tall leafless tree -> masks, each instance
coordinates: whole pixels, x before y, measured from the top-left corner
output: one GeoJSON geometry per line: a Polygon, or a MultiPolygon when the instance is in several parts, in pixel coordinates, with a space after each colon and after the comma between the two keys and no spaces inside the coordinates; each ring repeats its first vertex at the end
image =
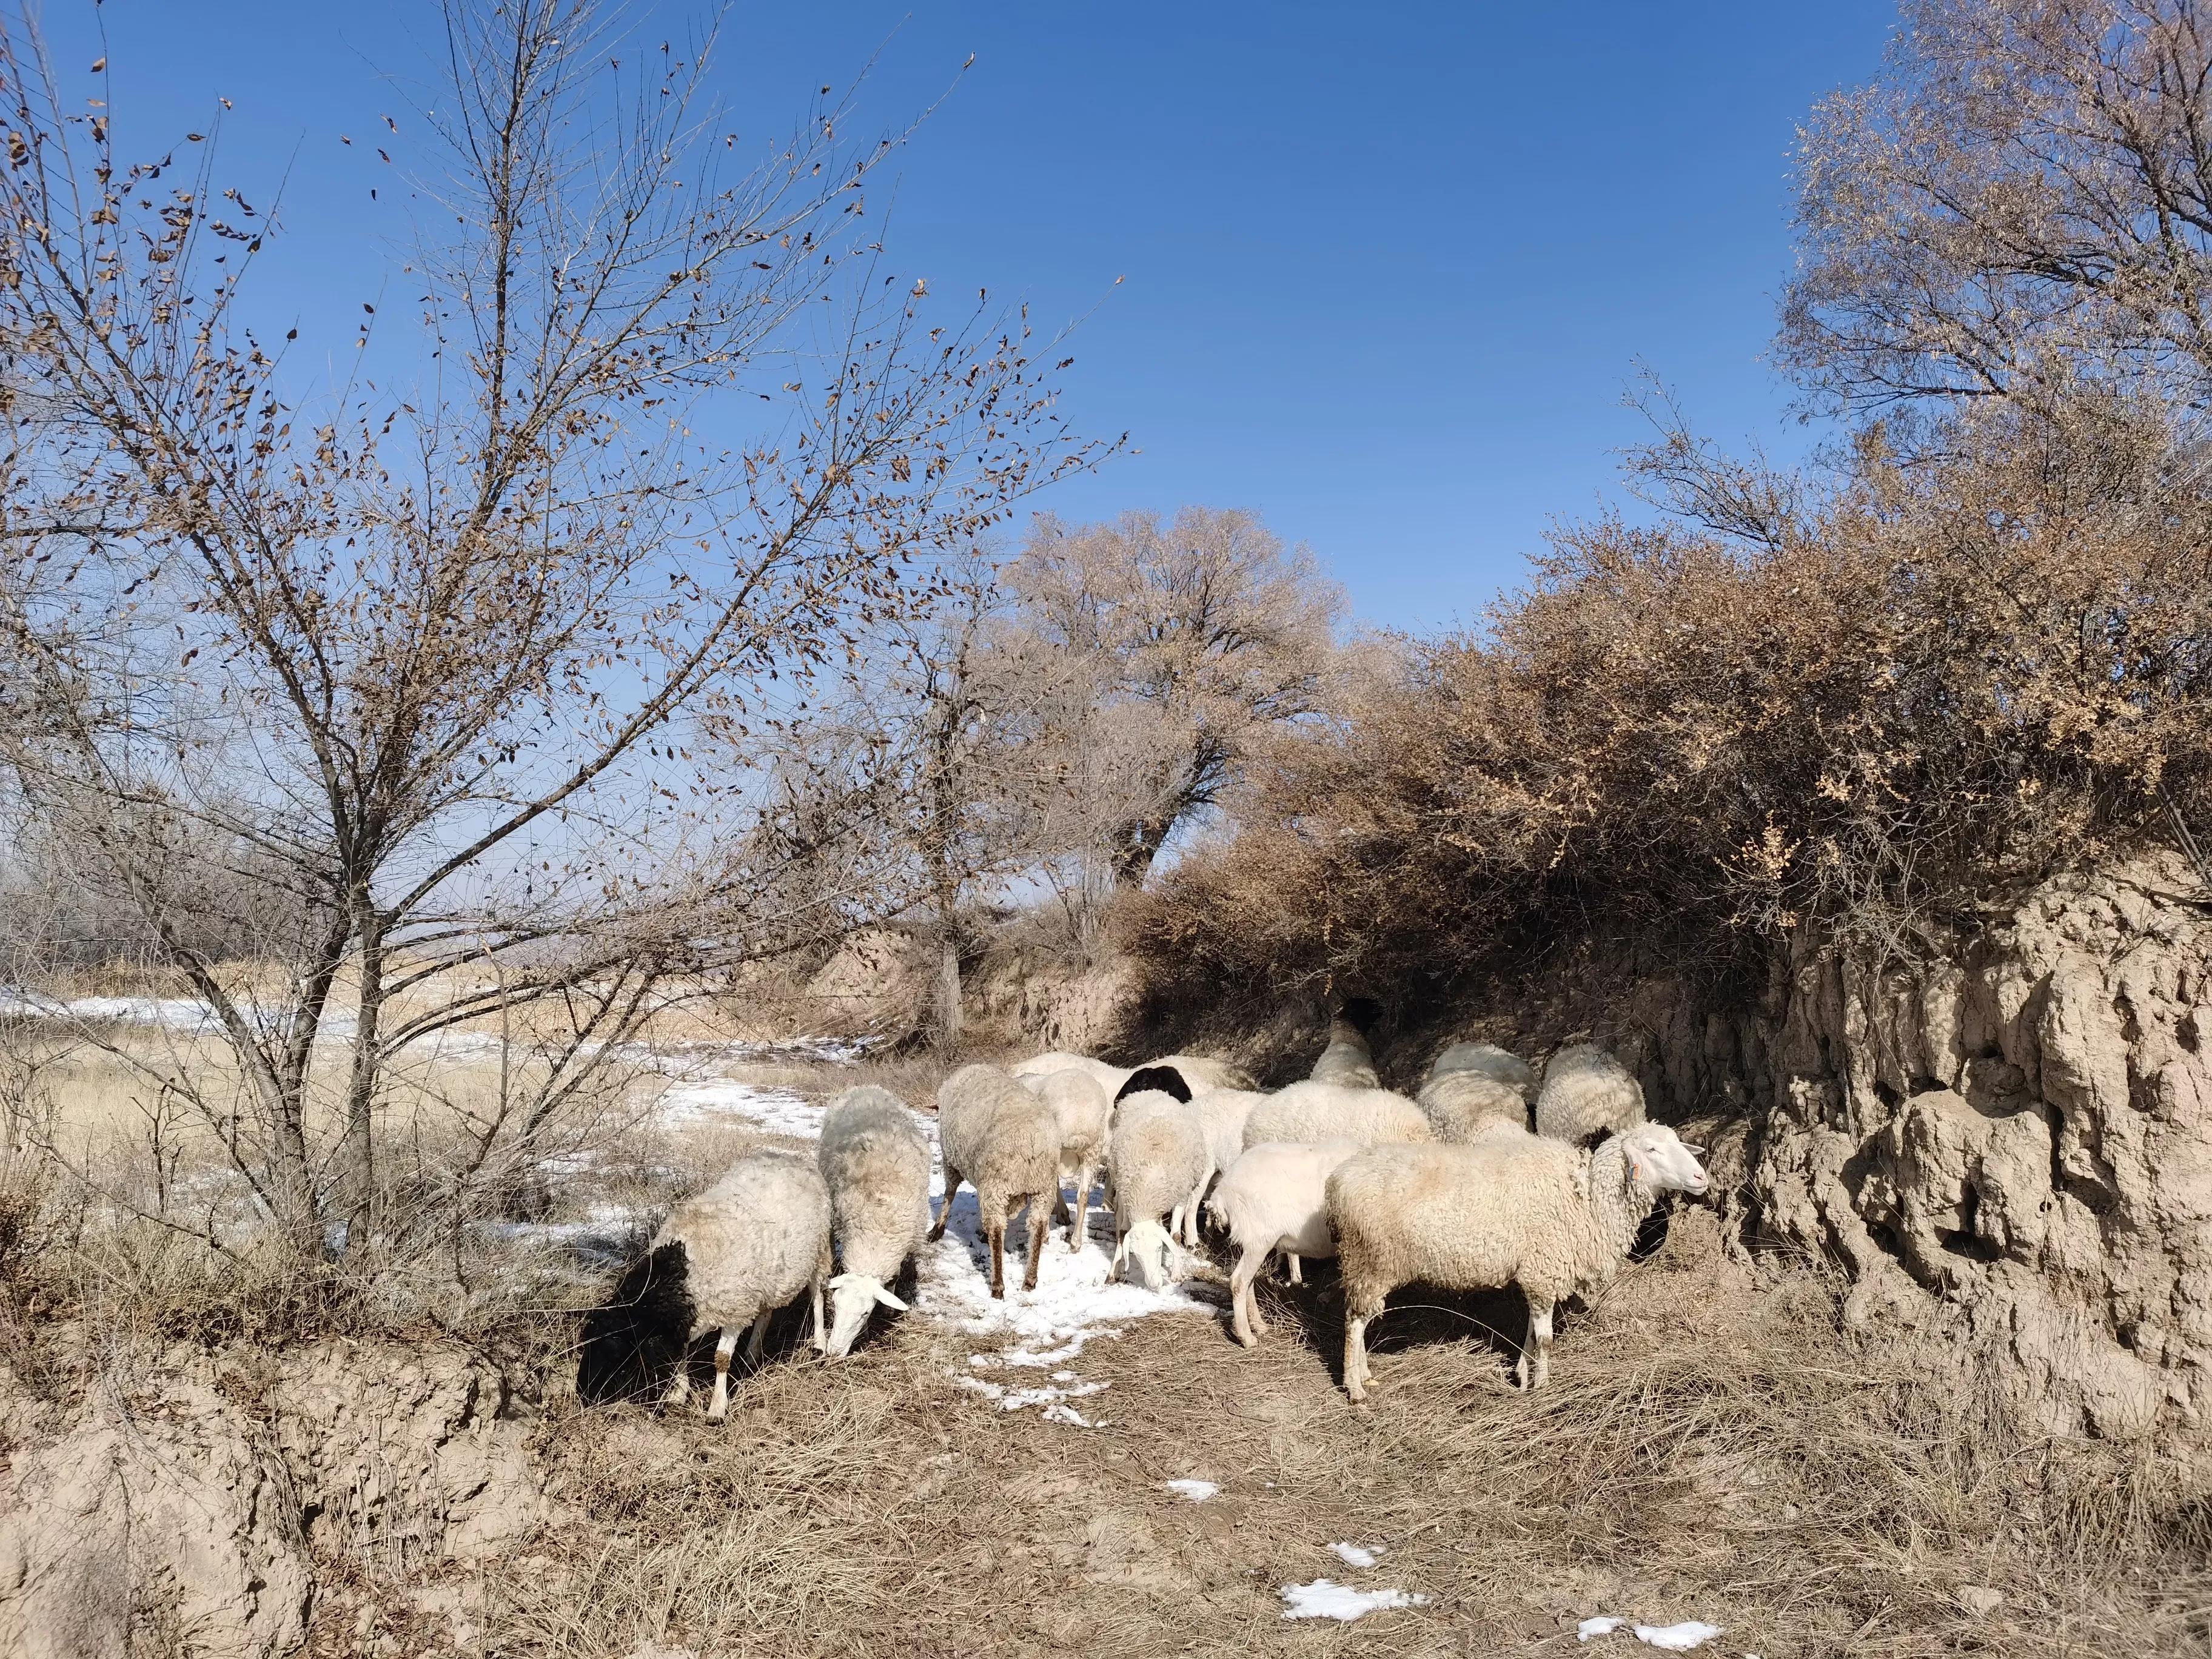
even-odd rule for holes
{"type": "Polygon", "coordinates": [[[374,312],[364,300],[354,371],[319,393],[242,296],[283,214],[223,187],[200,135],[143,162],[115,155],[104,101],[88,109],[26,21],[0,28],[0,626],[6,629],[7,757],[36,811],[112,872],[209,1006],[252,1085],[248,1117],[214,1122],[263,1201],[305,1245],[375,1218],[379,1109],[387,1069],[404,1046],[458,1023],[557,1004],[564,1022],[554,1097],[636,1024],[670,980],[774,945],[804,920],[777,908],[797,843],[747,835],[748,776],[710,773],[690,758],[696,721],[744,733],[851,634],[907,606],[911,565],[969,544],[1015,501],[1089,455],[1060,428],[1027,325],[978,305],[938,321],[924,283],[890,276],[866,213],[866,190],[898,140],[857,141],[849,102],[817,100],[787,140],[746,169],[704,94],[712,39],[685,52],[626,38],[599,0],[447,0],[442,91],[413,122],[422,226],[400,270],[419,296],[419,349],[374,376],[374,312]],[[264,939],[283,979],[250,995],[173,922],[188,845],[243,848],[285,906],[264,939]],[[335,1148],[319,1143],[309,1100],[312,1059],[343,1000],[351,1022],[335,1148]]]}

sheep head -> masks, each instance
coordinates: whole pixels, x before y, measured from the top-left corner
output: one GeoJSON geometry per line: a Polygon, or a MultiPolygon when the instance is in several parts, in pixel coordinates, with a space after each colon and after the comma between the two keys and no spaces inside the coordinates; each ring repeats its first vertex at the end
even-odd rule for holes
{"type": "Polygon", "coordinates": [[[860,1273],[842,1273],[826,1281],[830,1298],[831,1326],[825,1351],[826,1357],[835,1358],[847,1356],[878,1304],[902,1312],[908,1310],[908,1304],[878,1280],[860,1273]]]}
{"type": "Polygon", "coordinates": [[[1176,1271],[1179,1251],[1171,1236],[1156,1218],[1139,1221],[1125,1236],[1113,1258],[1113,1267],[1118,1273],[1126,1264],[1133,1269],[1136,1279],[1147,1289],[1162,1290],[1177,1276],[1176,1271]]]}
{"type": "Polygon", "coordinates": [[[1673,1129],[1664,1124],[1644,1122],[1620,1133],[1630,1178],[1656,1195],[1674,1190],[1701,1196],[1709,1188],[1708,1176],[1697,1159],[1703,1148],[1683,1143],[1673,1129]]]}

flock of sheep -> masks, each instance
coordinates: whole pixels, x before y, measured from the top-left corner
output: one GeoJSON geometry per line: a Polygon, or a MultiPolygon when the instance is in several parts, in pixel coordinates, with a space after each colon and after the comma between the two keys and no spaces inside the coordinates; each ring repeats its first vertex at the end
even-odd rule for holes
{"type": "Polygon", "coordinates": [[[771,1315],[809,1294],[815,1349],[833,1358],[848,1353],[877,1306],[906,1307],[890,1287],[921,1238],[940,1238],[960,1185],[974,1187],[990,1259],[991,1295],[1005,1297],[1005,1234],[1017,1214],[1027,1209],[1025,1292],[1035,1291],[1051,1222],[1068,1220],[1067,1248],[1082,1248],[1093,1182],[1103,1173],[1116,1230],[1114,1269],[1150,1285],[1221,1274],[1194,1253],[1202,1206],[1231,1245],[1231,1329],[1247,1347],[1267,1334],[1252,1287],[1265,1264],[1279,1253],[1297,1284],[1302,1257],[1340,1257],[1346,1310],[1344,1384],[1357,1402],[1370,1382],[1364,1333],[1393,1290],[1414,1282],[1459,1291],[1520,1286],[1529,1311],[1516,1381],[1530,1389],[1547,1381],[1555,1304],[1602,1285],[1627,1257],[1645,1220],[1670,1193],[1705,1193],[1699,1150],[1646,1118],[1641,1087],[1610,1054],[1591,1044],[1562,1048],[1542,1073],[1495,1045],[1461,1042],[1443,1052],[1414,1099],[1382,1088],[1365,1039],[1341,1017],[1310,1078],[1265,1094],[1218,1060],[1176,1054],[1132,1071],[1073,1054],[1048,1053],[1011,1067],[968,1064],[945,1079],[937,1097],[944,1200],[930,1219],[931,1149],[904,1103],[872,1085],[844,1091],[829,1109],[815,1156],[770,1147],[747,1152],[708,1189],[677,1206],[586,1336],[587,1370],[596,1340],[641,1376],[674,1372],[668,1403],[689,1397],[685,1350],[702,1334],[719,1331],[711,1420],[726,1414],[730,1359],[746,1328],[755,1363],[771,1315]]]}

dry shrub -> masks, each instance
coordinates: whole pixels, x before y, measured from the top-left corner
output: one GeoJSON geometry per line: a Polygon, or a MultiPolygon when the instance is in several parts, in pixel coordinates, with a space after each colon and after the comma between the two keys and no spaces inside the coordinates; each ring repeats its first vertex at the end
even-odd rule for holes
{"type": "Polygon", "coordinates": [[[1943,465],[1902,468],[1869,441],[1851,478],[1808,507],[1782,483],[1730,471],[1688,444],[1654,452],[1695,522],[1645,530],[1612,519],[1560,532],[1528,592],[1499,603],[1480,630],[1420,649],[1412,674],[1361,709],[1345,732],[1286,747],[1243,805],[1235,840],[1182,866],[1135,918],[1131,938],[1153,973],[1155,1004],[1212,1007],[1233,1023],[1284,994],[1334,986],[1419,1002],[1481,969],[1564,943],[1652,947],[1674,968],[1744,969],[1806,929],[1896,953],[1929,949],[1976,907],[2061,864],[2173,836],[2176,819],[2212,823],[2212,502],[2169,480],[2170,440],[2158,423],[2098,410],[2061,427],[1994,414],[1954,428],[1943,465]]]}

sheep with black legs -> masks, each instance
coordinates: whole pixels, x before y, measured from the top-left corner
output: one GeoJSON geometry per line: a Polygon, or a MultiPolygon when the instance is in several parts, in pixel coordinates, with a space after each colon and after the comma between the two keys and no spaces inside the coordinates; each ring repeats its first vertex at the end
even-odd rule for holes
{"type": "Polygon", "coordinates": [[[825,1353],[833,1359],[847,1356],[877,1304],[904,1312],[907,1304],[889,1289],[930,1224],[928,1194],[931,1157],[927,1144],[906,1104],[881,1087],[864,1085],[844,1091],[834,1099],[824,1118],[817,1154],[830,1193],[839,1271],[828,1281],[831,1321],[825,1353]]]}
{"type": "Polygon", "coordinates": [[[1463,1291],[1520,1285],[1528,1301],[1528,1330],[1515,1377],[1526,1389],[1547,1382],[1554,1309],[1567,1296],[1589,1293],[1619,1271],[1651,1209],[1669,1192],[1703,1193],[1708,1184],[1697,1152],[1663,1125],[1643,1123],[1609,1136],[1591,1152],[1534,1134],[1501,1133],[1468,1145],[1377,1145],[1343,1162],[1327,1181],[1327,1212],[1340,1258],[1346,1305],[1344,1383],[1352,1401],[1364,1401],[1370,1380],[1364,1336],[1391,1291],[1411,1282],[1463,1291]]]}
{"type": "Polygon", "coordinates": [[[592,1401],[636,1391],[637,1383],[673,1368],[664,1401],[679,1407],[690,1398],[687,1352],[691,1342],[708,1331],[720,1331],[708,1420],[720,1422],[727,1413],[729,1365],[740,1333],[750,1328],[747,1364],[757,1366],[769,1321],[775,1311],[811,1291],[814,1346],[825,1346],[823,1297],[831,1265],[831,1206],[829,1190],[813,1159],[798,1152],[763,1147],[744,1153],[709,1188],[677,1206],[653,1237],[646,1256],[626,1273],[611,1302],[586,1320],[579,1378],[580,1395],[592,1401]]]}
{"type": "Polygon", "coordinates": [[[1068,1222],[1067,1249],[1079,1252],[1086,1238],[1091,1193],[1104,1162],[1113,1103],[1106,1089],[1087,1070],[1066,1069],[1042,1075],[1024,1075],[1018,1080],[1052,1109],[1060,1136],[1060,1182],[1075,1183],[1075,1205],[1071,1212],[1063,1200],[1055,1200],[1052,1219],[1068,1222]]]}
{"type": "Polygon", "coordinates": [[[1158,1289],[1176,1276],[1177,1255],[1174,1235],[1182,1231],[1186,1244],[1195,1245],[1194,1210],[1212,1173],[1199,1120],[1189,1103],[1160,1089],[1142,1089],[1116,1102],[1109,1150],[1109,1165],[1118,1241],[1112,1264],[1116,1271],[1129,1264],[1146,1287],[1158,1289]]]}
{"type": "Polygon", "coordinates": [[[1326,1191],[1328,1177],[1340,1164],[1362,1149],[1355,1142],[1336,1141],[1317,1146],[1270,1141],[1242,1152],[1223,1174],[1208,1202],[1226,1231],[1237,1256],[1230,1275],[1233,1332],[1240,1345],[1252,1347],[1268,1330],[1257,1309],[1253,1284],[1271,1255],[1280,1250],[1291,1257],[1329,1257],[1337,1254],[1327,1213],[1326,1191]]]}
{"type": "Polygon", "coordinates": [[[1024,1291],[1036,1290],[1053,1198],[1059,1191],[1060,1134],[1051,1109],[1006,1073],[984,1063],[965,1065],[945,1079],[939,1090],[939,1144],[945,1169],[942,1206],[927,1237],[932,1243],[942,1238],[957,1188],[964,1178],[974,1186],[990,1257],[992,1297],[1004,1298],[1004,1248],[1007,1221],[1026,1204],[1029,1213],[1024,1291]]]}
{"type": "Polygon", "coordinates": [[[1534,1122],[1537,1133],[1581,1146],[1593,1146],[1606,1136],[1646,1121],[1645,1100],[1641,1086],[1614,1056],[1597,1044],[1583,1043],[1562,1048],[1548,1061],[1541,1087],[1534,1102],[1534,1122]]]}

